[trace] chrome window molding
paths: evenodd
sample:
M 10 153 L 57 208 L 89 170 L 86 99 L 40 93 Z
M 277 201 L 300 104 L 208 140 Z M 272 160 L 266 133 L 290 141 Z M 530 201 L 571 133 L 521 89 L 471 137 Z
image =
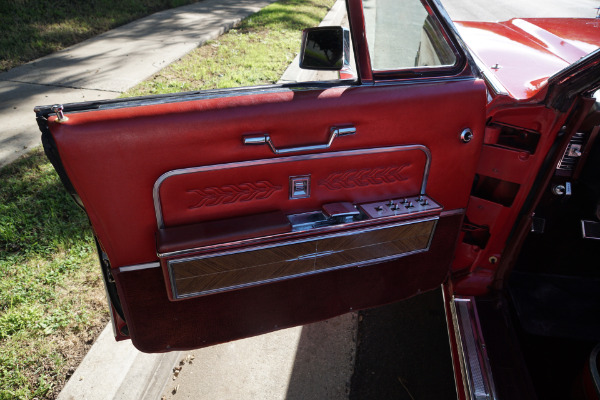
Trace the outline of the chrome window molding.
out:
M 488 85 L 493 91 L 495 95 L 509 96 L 507 89 L 503 85 L 496 77 L 495 75 L 490 69 L 477 55 L 473 53 L 472 56 L 474 60 L 475 64 L 483 76 L 484 79 Z

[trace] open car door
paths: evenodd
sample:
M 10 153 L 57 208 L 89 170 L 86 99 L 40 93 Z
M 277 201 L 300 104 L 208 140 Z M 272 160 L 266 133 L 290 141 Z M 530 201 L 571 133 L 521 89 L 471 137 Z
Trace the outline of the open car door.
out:
M 364 16 L 360 1 L 350 1 L 348 9 L 359 75 L 358 80 L 234 89 L 67 105 L 63 108 L 37 107 L 45 148 L 68 190 L 86 210 L 95 234 L 119 339 L 130 337 L 137 348 L 148 353 L 201 347 L 324 319 L 355 310 L 393 302 L 439 286 L 447 276 L 470 191 L 483 137 L 486 97 L 485 84 L 472 73 L 469 60 L 435 4 L 426 9 L 429 31 L 440 35 L 454 55 L 450 66 L 375 70 L 364 35 Z

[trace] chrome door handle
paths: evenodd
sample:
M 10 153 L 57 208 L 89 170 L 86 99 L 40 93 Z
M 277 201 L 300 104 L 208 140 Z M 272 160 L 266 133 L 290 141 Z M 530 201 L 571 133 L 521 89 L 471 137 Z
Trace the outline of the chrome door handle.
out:
M 352 135 L 356 133 L 356 128 L 353 126 L 349 126 L 345 127 L 330 127 L 330 136 L 328 142 L 323 144 L 318 144 L 301 146 L 284 148 L 277 149 L 274 145 L 269 134 L 263 134 L 244 136 L 243 139 L 243 143 L 247 145 L 258 145 L 267 144 L 273 152 L 275 154 L 285 154 L 294 152 L 298 152 L 327 149 L 330 148 L 336 137 L 343 136 Z

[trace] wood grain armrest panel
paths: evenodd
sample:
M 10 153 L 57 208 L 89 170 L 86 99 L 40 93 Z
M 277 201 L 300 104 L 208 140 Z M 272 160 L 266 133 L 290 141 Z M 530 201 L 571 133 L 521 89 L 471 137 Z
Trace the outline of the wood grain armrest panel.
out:
M 318 273 L 340 268 L 359 267 L 394 259 L 428 250 L 439 217 L 430 217 L 425 219 L 392 222 L 345 231 L 326 233 L 308 238 L 278 241 L 261 245 L 224 251 L 217 251 L 196 255 L 191 254 L 163 259 L 163 266 L 170 281 L 172 300 L 176 300 L 251 286 Z

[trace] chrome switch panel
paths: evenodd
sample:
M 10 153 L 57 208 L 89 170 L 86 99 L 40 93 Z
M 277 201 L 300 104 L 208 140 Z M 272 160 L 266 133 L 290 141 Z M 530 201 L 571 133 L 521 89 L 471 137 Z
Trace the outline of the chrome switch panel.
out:
M 400 216 L 414 214 L 420 212 L 426 212 L 433 211 L 437 209 L 441 210 L 441 206 L 429 197 L 425 195 L 418 196 L 411 196 L 364 204 L 359 205 L 360 209 L 370 218 L 377 218 L 393 216 Z
M 302 176 L 296 176 L 290 177 L 289 194 L 289 199 L 293 199 L 310 198 L 310 175 L 304 175 Z

